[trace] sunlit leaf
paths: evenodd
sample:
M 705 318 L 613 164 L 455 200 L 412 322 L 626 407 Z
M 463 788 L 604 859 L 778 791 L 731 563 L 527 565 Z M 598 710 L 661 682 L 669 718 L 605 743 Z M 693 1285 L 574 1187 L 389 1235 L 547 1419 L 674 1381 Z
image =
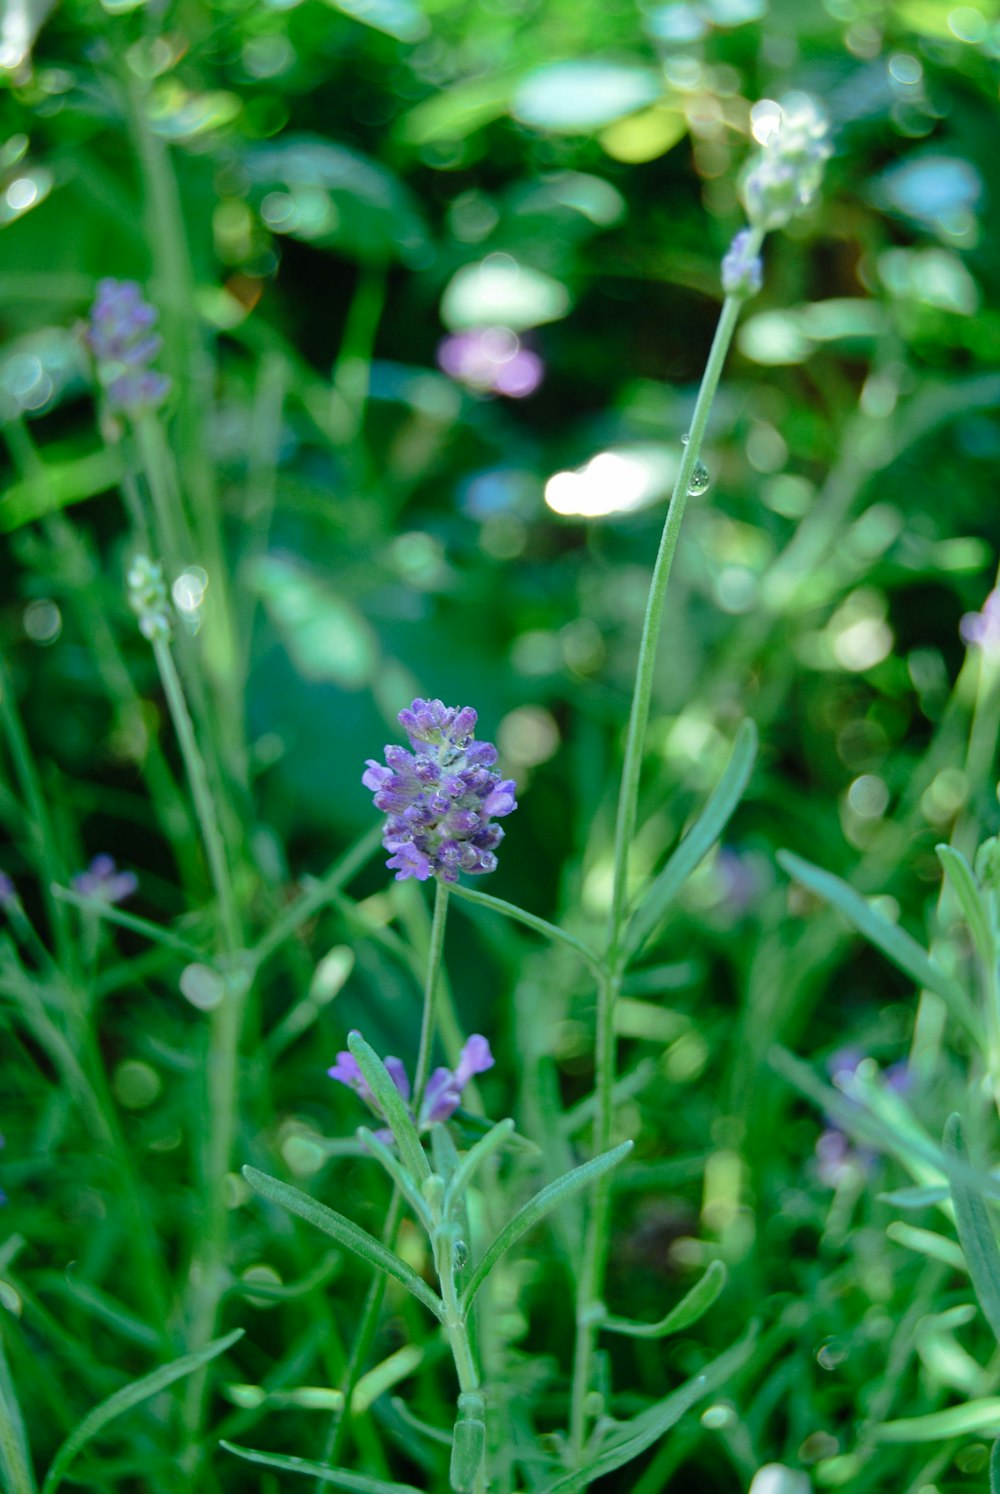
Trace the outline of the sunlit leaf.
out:
M 324 0 L 330 7 L 358 22 L 405 42 L 415 42 L 427 35 L 430 29 L 428 19 L 421 9 L 411 0 Z
M 247 568 L 246 582 L 261 598 L 299 673 L 308 680 L 331 680 L 346 689 L 360 689 L 371 680 L 378 663 L 378 645 L 370 626 L 347 600 L 337 595 L 324 581 L 293 560 L 273 555 L 260 558 Z
M 477 263 L 464 266 L 454 274 L 444 292 L 441 305 L 442 321 L 453 331 L 477 327 L 499 325 L 518 331 L 558 319 L 568 312 L 571 302 L 567 288 L 552 276 L 520 263 L 511 255 L 496 252 Z
M 649 104 L 663 92 L 663 84 L 656 72 L 648 67 L 594 59 L 550 63 L 523 78 L 514 93 L 510 110 L 520 122 L 541 130 L 559 134 L 585 134 L 598 129 Z

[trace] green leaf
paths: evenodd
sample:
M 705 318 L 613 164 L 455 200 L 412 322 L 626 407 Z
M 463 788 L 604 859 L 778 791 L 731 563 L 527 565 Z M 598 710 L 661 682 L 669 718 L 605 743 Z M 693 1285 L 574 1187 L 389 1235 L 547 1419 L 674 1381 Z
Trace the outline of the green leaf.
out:
M 284 1471 L 306 1475 L 356 1494 L 420 1494 L 419 1490 L 410 1485 L 392 1482 L 338 1468 L 331 1468 L 313 1461 L 293 1456 L 274 1454 L 238 1446 L 224 1440 L 219 1443 L 224 1450 L 250 1462 Z
M 556 943 L 561 943 L 579 955 L 599 974 L 603 975 L 604 967 L 598 955 L 582 941 L 561 928 L 506 901 L 456 883 L 450 889 L 451 894 L 465 900 L 493 910 L 522 924 Z
M 243 1337 L 244 1329 L 237 1329 L 197 1350 L 157 1369 L 119 1390 L 88 1413 L 58 1449 L 44 1481 L 42 1494 L 51 1494 L 60 1484 L 76 1456 L 105 1426 L 131 1408 L 158 1393 L 177 1380 L 191 1374 L 227 1350 Z
M 980 1192 L 965 1179 L 952 1174 L 949 1179 L 954 1205 L 958 1237 L 980 1306 L 995 1336 L 1000 1344 L 1000 1252 L 985 1203 Z M 945 1153 L 967 1160 L 960 1117 L 952 1113 L 946 1124 L 944 1136 Z
M 427 237 L 418 202 L 399 178 L 384 166 L 361 153 L 316 135 L 290 135 L 249 148 L 242 159 L 266 224 L 273 230 L 321 247 L 331 247 L 358 260 L 381 265 L 394 258 L 405 263 L 423 257 L 427 247 Z
M 727 1277 L 726 1269 L 722 1261 L 713 1261 L 703 1276 L 672 1310 L 656 1323 L 646 1324 L 609 1316 L 600 1322 L 599 1329 L 637 1338 L 659 1338 L 685 1330 L 699 1320 L 714 1303 L 723 1290 Z
M 946 1186 L 933 1185 L 906 1187 L 877 1194 L 878 1201 L 906 1210 L 919 1210 L 938 1205 L 949 1197 L 949 1191 Z
M 938 1261 L 954 1269 L 966 1271 L 967 1265 L 960 1247 L 956 1242 L 936 1232 L 913 1226 L 901 1221 L 893 1221 L 886 1229 L 887 1238 L 904 1247 Z
M 425 1228 L 430 1232 L 434 1229 L 434 1220 L 426 1200 L 414 1182 L 412 1175 L 402 1165 L 390 1148 L 386 1145 L 366 1127 L 358 1127 L 357 1134 L 363 1145 L 381 1164 L 399 1190 L 407 1199 Z
M 515 90 L 510 111 L 520 122 L 540 130 L 558 134 L 586 134 L 632 113 L 662 96 L 664 82 L 653 68 L 591 58 L 547 64 L 528 74 Z
M 426 36 L 429 30 L 428 18 L 412 0 L 325 0 L 326 4 L 348 17 L 403 42 L 416 42 Z
M 697 1402 L 713 1392 L 741 1369 L 751 1356 L 755 1347 L 756 1333 L 754 1328 L 743 1340 L 734 1345 L 674 1392 L 627 1423 L 614 1425 L 594 1457 L 580 1467 L 545 1484 L 536 1494 L 572 1494 L 637 1457 L 667 1432 Z
M 945 844 L 939 844 L 935 849 L 949 884 L 957 896 L 964 917 L 972 937 L 978 957 L 985 970 L 992 971 L 996 958 L 995 944 L 989 914 L 972 870 L 960 852 Z
M 870 1431 L 876 1442 L 915 1443 L 946 1440 L 958 1436 L 1000 1428 L 1000 1398 L 991 1397 L 969 1401 L 964 1404 L 918 1417 L 901 1419 L 873 1426 Z
M 431 1168 L 407 1105 L 381 1059 L 358 1032 L 351 1032 L 348 1037 L 348 1046 L 373 1094 L 377 1103 L 391 1130 L 399 1148 L 402 1163 L 417 1186 L 430 1176 Z
M 718 840 L 742 798 L 752 773 L 757 751 L 757 731 L 754 722 L 748 718 L 741 723 L 736 736 L 729 762 L 701 812 L 653 882 L 634 913 L 626 933 L 625 948 L 630 957 L 635 955 L 658 926 L 681 887 Z
M 437 1317 L 443 1320 L 444 1308 L 439 1298 L 411 1268 L 376 1238 L 346 1218 L 293 1187 L 247 1166 L 242 1171 L 248 1183 L 263 1197 L 282 1206 L 322 1231 L 365 1261 L 400 1282 Z
M 838 877 L 819 868 L 788 851 L 778 851 L 778 863 L 795 879 L 837 908 L 857 930 L 921 988 L 926 988 L 940 995 L 957 1021 L 964 1027 L 981 1050 L 986 1044 L 981 1021 L 960 984 L 946 973 L 913 938 L 874 909 L 865 898 Z
M 1000 1437 L 994 1444 L 991 1452 L 989 1465 L 990 1487 L 990 1494 L 1000 1494 Z
M 30 1459 L 23 1417 L 12 1378 L 0 1343 L 0 1472 L 7 1494 L 36 1494 L 36 1485 Z
M 304 565 L 276 554 L 257 558 L 247 565 L 246 582 L 263 603 L 298 672 L 307 680 L 333 682 L 346 690 L 358 690 L 372 681 L 379 664 L 379 648 L 374 633 L 357 608 Z
M 489 1132 L 474 1144 L 465 1155 L 448 1184 L 445 1196 L 444 1208 L 446 1215 L 454 1203 L 462 1199 L 478 1169 L 488 1157 L 503 1147 L 515 1128 L 515 1120 L 507 1118 L 494 1125 Z
M 544 1188 L 523 1206 L 500 1232 L 475 1268 L 463 1294 L 461 1305 L 463 1314 L 467 1312 L 477 1292 L 499 1258 L 523 1235 L 555 1207 L 588 1186 L 619 1163 L 632 1150 L 633 1142 L 625 1141 L 616 1147 L 565 1174 Z
M 0 531 L 10 532 L 49 513 L 106 492 L 115 487 L 122 475 L 121 455 L 115 450 L 102 449 L 67 461 L 48 461 L 43 474 L 15 483 L 8 488 L 0 501 Z

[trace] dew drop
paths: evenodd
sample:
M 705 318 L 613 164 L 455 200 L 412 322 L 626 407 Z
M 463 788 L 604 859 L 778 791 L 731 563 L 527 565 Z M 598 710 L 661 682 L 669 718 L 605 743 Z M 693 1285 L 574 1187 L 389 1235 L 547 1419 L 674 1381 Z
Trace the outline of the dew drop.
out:
M 707 490 L 710 484 L 710 475 L 708 469 L 699 459 L 696 462 L 688 484 L 688 496 L 699 496 Z

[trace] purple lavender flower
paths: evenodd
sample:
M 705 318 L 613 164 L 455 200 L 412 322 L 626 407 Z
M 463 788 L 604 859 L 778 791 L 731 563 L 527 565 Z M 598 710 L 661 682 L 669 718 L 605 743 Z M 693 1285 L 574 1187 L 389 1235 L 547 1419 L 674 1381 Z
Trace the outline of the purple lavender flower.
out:
M 152 366 L 162 346 L 162 338 L 153 330 L 158 319 L 158 311 L 144 300 L 139 283 L 108 278 L 99 281 L 86 338 L 96 360 L 99 380 L 104 389 L 109 408 L 115 413 L 134 416 L 157 407 L 170 391 L 170 379 Z
M 471 707 L 448 708 L 439 700 L 417 699 L 397 717 L 409 738 L 413 753 L 395 744 L 385 747 L 386 766 L 369 759 L 361 782 L 374 793 L 374 806 L 387 815 L 382 845 L 392 853 L 386 867 L 396 870 L 396 881 L 414 877 L 423 882 L 433 875 L 448 883 L 457 881 L 460 870 L 476 875 L 494 871 L 498 862 L 494 853 L 505 832 L 490 821 L 516 810 L 515 783 L 490 770 L 498 755 L 492 743 L 474 740 L 477 713 Z
M 100 899 L 109 903 L 117 903 L 123 901 L 135 893 L 138 887 L 138 879 L 132 871 L 119 871 L 115 859 L 106 854 L 97 854 L 87 869 L 73 876 L 72 885 L 75 890 L 84 896 Z
M 447 1120 L 459 1106 L 463 1090 L 474 1075 L 490 1069 L 495 1063 L 487 1038 L 473 1033 L 464 1045 L 456 1070 L 440 1067 L 432 1073 L 426 1086 L 418 1117 L 413 1117 L 419 1131 L 424 1131 L 434 1124 Z M 383 1113 L 353 1055 L 347 1050 L 338 1053 L 336 1063 L 328 1071 L 329 1076 L 355 1091 L 374 1113 L 381 1117 Z M 397 1057 L 389 1056 L 382 1060 L 396 1088 L 410 1110 L 411 1086 L 405 1067 Z M 376 1132 L 380 1139 L 391 1139 L 391 1133 Z
M 968 645 L 978 645 L 989 657 L 1000 657 L 1000 590 L 994 589 L 987 597 L 980 612 L 968 613 L 962 617 L 960 625 L 961 638 Z
M 0 871 L 0 909 L 6 910 L 16 902 L 17 896 L 15 885 L 8 875 Z
M 721 264 L 721 281 L 724 294 L 745 297 L 758 293 L 763 283 L 763 265 L 760 255 L 747 253 L 751 238 L 750 230 L 746 229 L 736 234 Z
M 544 371 L 542 361 L 536 353 L 523 346 L 518 336 L 510 328 L 496 326 L 460 332 L 445 338 L 439 346 L 437 356 L 439 365 L 449 376 L 481 393 L 495 393 L 511 398 L 524 398 L 533 393 L 541 383 Z

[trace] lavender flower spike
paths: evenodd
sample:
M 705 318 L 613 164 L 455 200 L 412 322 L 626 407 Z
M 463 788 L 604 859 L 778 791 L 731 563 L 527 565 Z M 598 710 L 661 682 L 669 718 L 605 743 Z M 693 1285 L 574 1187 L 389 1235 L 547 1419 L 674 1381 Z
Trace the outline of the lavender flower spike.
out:
M 456 1070 L 443 1067 L 436 1069 L 429 1078 L 420 1108 L 419 1119 L 415 1118 L 418 1130 L 425 1131 L 435 1124 L 447 1120 L 459 1106 L 463 1090 L 474 1075 L 490 1069 L 495 1063 L 487 1038 L 474 1033 L 464 1044 Z M 337 1053 L 337 1062 L 328 1071 L 329 1076 L 355 1091 L 376 1115 L 382 1118 L 382 1111 L 352 1054 L 347 1051 Z M 402 1061 L 389 1055 L 383 1062 L 412 1116 L 410 1082 Z M 376 1132 L 380 1139 L 391 1140 L 391 1133 Z
M 374 806 L 387 815 L 382 845 L 392 853 L 386 867 L 395 871 L 397 881 L 412 877 L 423 882 L 432 876 L 454 884 L 461 870 L 474 875 L 492 872 L 498 863 L 494 852 L 504 836 L 502 828 L 490 822 L 516 810 L 516 785 L 491 769 L 498 753 L 491 743 L 474 740 L 477 713 L 470 707 L 448 708 L 439 700 L 417 699 L 397 717 L 408 736 L 412 752 L 393 744 L 385 748 L 386 766 L 369 759 L 361 782 L 374 793 Z
M 104 389 L 108 406 L 116 414 L 135 416 L 160 405 L 170 390 L 170 379 L 152 366 L 161 349 L 162 339 L 154 329 L 159 316 L 157 310 L 144 299 L 138 282 L 106 278 L 99 281 L 87 333 L 87 340 L 96 361 L 99 381 Z
M 777 108 L 773 125 L 759 151 L 749 164 L 742 181 L 742 197 L 752 226 L 766 231 L 783 227 L 811 201 L 820 185 L 825 165 L 832 153 L 827 118 L 812 98 L 802 92 L 785 96 Z M 769 100 L 762 107 L 776 108 Z
M 721 281 L 724 294 L 746 297 L 756 294 L 761 288 L 763 280 L 763 265 L 760 255 L 747 253 L 751 237 L 750 230 L 744 229 L 735 236 L 721 264 Z

